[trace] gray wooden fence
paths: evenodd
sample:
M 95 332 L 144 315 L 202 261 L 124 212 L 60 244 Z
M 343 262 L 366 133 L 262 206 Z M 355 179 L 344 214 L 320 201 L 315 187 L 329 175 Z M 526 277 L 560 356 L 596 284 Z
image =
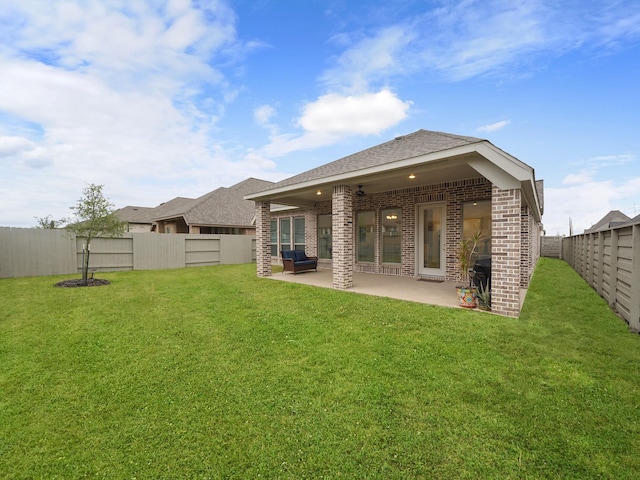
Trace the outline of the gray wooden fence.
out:
M 562 236 L 543 236 L 541 239 L 541 256 L 545 257 L 556 258 L 561 258 L 561 254 Z
M 568 262 L 609 304 L 611 308 L 628 322 L 631 331 L 640 332 L 640 223 L 598 232 L 572 236 L 563 239 L 562 246 L 562 258 Z
M 95 238 L 90 242 L 90 271 L 147 270 L 165 269 L 226 264 L 234 264 L 255 262 L 256 254 L 255 235 L 213 235 L 129 233 L 120 238 Z M 87 240 L 62 230 L 31 229 L 0 227 L 0 278 L 70 274 L 81 271 L 83 246 Z

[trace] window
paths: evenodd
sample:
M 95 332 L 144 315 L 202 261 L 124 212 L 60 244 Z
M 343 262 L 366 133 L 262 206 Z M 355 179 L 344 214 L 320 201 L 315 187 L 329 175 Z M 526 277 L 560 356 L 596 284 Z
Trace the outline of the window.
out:
M 271 249 L 271 253 L 272 257 L 278 257 L 278 247 L 277 224 L 277 220 L 273 218 L 270 222 L 270 233 Z
M 294 250 L 305 250 L 305 217 L 297 217 L 293 219 L 294 223 Z
M 321 259 L 332 259 L 332 216 L 329 214 L 318 215 L 318 257 Z
M 381 242 L 382 240 L 381 251 L 382 263 L 401 263 L 401 252 L 402 214 L 399 208 L 383 209 L 381 212 Z
M 280 218 L 280 250 L 291 250 L 291 218 Z
M 357 213 L 357 260 L 360 262 L 374 262 L 375 258 L 374 254 L 375 248 L 375 211 L 362 211 Z
M 463 238 L 470 238 L 474 236 L 476 232 L 480 231 L 482 235 L 480 241 L 476 247 L 476 255 L 473 259 L 474 263 L 477 258 L 487 258 L 491 257 L 491 200 L 479 200 L 471 202 L 465 202 L 463 205 Z
M 293 249 L 304 250 L 306 246 L 305 237 L 305 217 L 284 217 L 279 219 L 279 233 L 278 230 L 278 220 L 275 219 L 271 220 L 270 228 L 271 246 L 271 250 L 272 256 L 278 256 L 280 251 Z

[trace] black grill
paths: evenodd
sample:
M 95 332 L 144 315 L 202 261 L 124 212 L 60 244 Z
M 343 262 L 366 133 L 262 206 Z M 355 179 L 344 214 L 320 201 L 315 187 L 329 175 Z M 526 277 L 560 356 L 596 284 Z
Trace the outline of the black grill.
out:
M 491 270 L 491 258 L 487 258 L 485 259 L 480 259 L 475 262 L 473 269 L 473 284 L 478 288 L 482 288 L 482 290 L 487 290 L 487 288 L 490 288 Z

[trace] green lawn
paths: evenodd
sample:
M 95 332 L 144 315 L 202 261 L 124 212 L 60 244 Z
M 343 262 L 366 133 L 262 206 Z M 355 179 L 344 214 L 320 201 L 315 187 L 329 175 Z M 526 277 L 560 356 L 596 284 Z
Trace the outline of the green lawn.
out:
M 563 261 L 540 260 L 520 320 L 255 278 L 255 265 L 225 266 L 153 272 L 98 273 L 112 282 L 109 286 L 68 289 L 52 287 L 65 276 L 0 280 L 0 478 L 107 478 L 111 479 L 212 478 L 369 478 L 392 479 L 425 478 L 563 478 L 638 478 L 640 464 L 640 340 Z

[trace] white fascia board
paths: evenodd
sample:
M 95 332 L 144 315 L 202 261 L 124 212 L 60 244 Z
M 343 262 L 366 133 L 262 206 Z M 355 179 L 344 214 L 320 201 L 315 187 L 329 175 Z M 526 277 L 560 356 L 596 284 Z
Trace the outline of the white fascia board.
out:
M 527 165 L 488 142 L 481 143 L 483 144 L 478 145 L 477 152 L 498 167 L 516 179 L 520 181 L 532 180 L 533 176 L 533 169 Z
M 279 197 L 283 194 L 317 187 L 320 185 L 338 185 L 360 177 L 382 173 L 398 169 L 416 166 L 448 158 L 476 152 L 478 144 L 471 144 L 442 151 L 385 164 L 326 177 L 308 181 L 244 196 L 244 200 L 267 200 L 272 197 Z
M 281 205 L 278 207 L 273 207 L 273 204 L 270 209 L 270 212 L 279 212 L 295 210 L 299 210 L 301 208 L 297 206 L 293 206 Z
M 534 212 L 534 216 L 538 222 L 541 220 L 540 209 L 540 205 L 535 184 L 534 171 L 532 168 L 486 141 L 485 143 L 479 145 L 478 152 L 487 160 L 479 159 L 474 159 L 469 161 L 469 165 L 502 190 L 517 189 L 521 189 L 526 202 Z
M 471 167 L 484 177 L 503 190 L 517 189 L 521 188 L 521 182 L 510 174 L 492 162 L 484 158 L 470 159 L 468 163 Z

